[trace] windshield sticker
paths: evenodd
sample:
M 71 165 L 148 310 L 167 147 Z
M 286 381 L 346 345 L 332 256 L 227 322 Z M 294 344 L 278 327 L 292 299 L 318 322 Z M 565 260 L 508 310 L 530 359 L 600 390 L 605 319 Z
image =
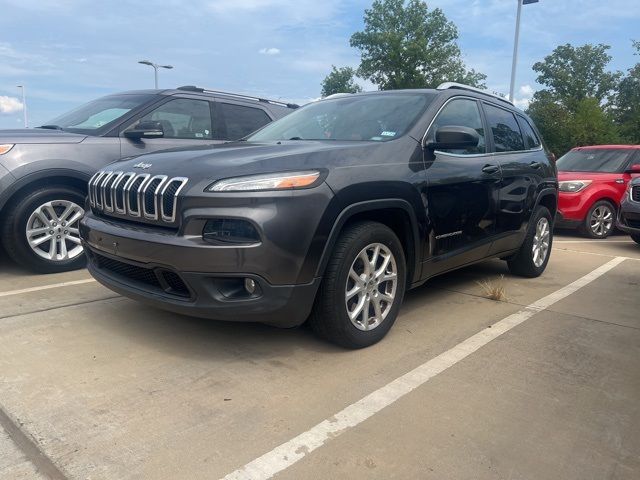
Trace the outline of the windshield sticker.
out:
M 392 131 L 384 131 L 381 133 L 381 137 L 382 136 L 392 137 L 396 135 L 396 132 Z
M 373 138 L 372 136 L 370 140 L 375 141 L 382 141 L 383 139 L 383 137 L 379 136 L 374 136 Z

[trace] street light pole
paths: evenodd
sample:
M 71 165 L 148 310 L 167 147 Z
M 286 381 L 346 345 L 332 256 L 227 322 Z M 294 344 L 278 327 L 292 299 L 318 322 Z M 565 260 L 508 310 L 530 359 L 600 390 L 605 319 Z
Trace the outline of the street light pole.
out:
M 139 64 L 148 65 L 154 68 L 154 81 L 155 89 L 158 89 L 158 68 L 173 69 L 173 66 L 169 65 L 160 65 L 152 62 L 148 60 L 143 60 L 138 62 Z
M 28 128 L 27 110 L 26 99 L 25 86 L 23 85 L 16 85 L 18 86 L 16 87 L 21 89 L 22 96 L 23 116 L 24 128 Z
M 512 103 L 514 99 L 515 80 L 516 76 L 517 59 L 518 57 L 519 35 L 521 16 L 521 11 L 522 5 L 536 3 L 540 0 L 517 0 L 518 3 L 516 19 L 516 23 L 514 41 L 514 46 L 512 64 L 511 75 L 509 99 Z

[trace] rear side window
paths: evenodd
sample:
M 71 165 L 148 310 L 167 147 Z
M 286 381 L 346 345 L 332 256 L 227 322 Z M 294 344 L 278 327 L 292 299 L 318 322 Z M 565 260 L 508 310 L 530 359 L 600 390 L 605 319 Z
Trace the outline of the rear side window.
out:
M 525 118 L 518 116 L 518 122 L 524 138 L 525 144 L 526 149 L 536 149 L 540 147 L 541 143 L 538 137 L 529 122 Z
M 470 128 L 476 131 L 480 138 L 479 142 L 477 147 L 461 150 L 441 150 L 447 152 L 462 155 L 477 154 L 486 153 L 485 133 L 479 109 L 478 104 L 475 100 L 465 99 L 455 99 L 446 104 L 436 118 L 428 134 L 428 139 L 432 140 L 435 139 L 435 132 L 440 128 L 446 126 L 461 126 Z
M 217 105 L 219 120 L 224 123 L 225 128 L 220 130 L 220 135 L 224 137 L 219 139 L 228 140 L 236 140 L 244 137 L 271 122 L 271 119 L 264 110 L 245 106 L 218 102 Z
M 504 109 L 492 106 L 488 104 L 484 104 L 484 108 L 489 126 L 493 134 L 495 149 L 496 152 L 500 152 L 521 151 L 525 149 L 522 135 L 514 114 Z

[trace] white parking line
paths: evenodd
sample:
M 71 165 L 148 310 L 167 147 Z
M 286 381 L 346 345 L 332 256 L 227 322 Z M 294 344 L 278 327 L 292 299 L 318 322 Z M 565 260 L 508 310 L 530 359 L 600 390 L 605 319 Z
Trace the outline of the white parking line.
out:
M 354 427 L 393 403 L 434 377 L 456 364 L 496 338 L 597 279 L 625 260 L 621 257 L 617 257 L 570 284 L 550 294 L 492 325 L 450 349 L 391 382 L 301 434 L 224 477 L 224 480 L 266 480 L 296 463 L 308 454 L 349 429 Z
M 2 292 L 0 292 L 0 297 L 4 297 L 45 290 L 70 286 L 78 285 L 95 282 L 95 279 L 85 279 L 83 280 L 71 281 L 41 286 L 22 289 Z
M 632 240 L 596 240 L 592 239 L 590 240 L 570 240 L 566 241 L 562 240 L 554 240 L 553 244 L 561 244 L 582 243 L 600 244 L 621 243 L 636 243 Z

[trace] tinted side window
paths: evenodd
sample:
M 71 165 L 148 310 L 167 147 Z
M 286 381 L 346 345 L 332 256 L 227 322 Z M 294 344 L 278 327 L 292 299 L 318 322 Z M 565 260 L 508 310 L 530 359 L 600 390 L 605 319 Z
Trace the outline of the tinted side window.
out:
M 486 152 L 486 145 L 484 128 L 477 102 L 470 99 L 455 99 L 446 104 L 436 118 L 431 128 L 427 137 L 430 140 L 435 140 L 435 133 L 440 127 L 449 126 L 461 126 L 474 129 L 478 134 L 480 138 L 478 147 L 461 150 L 441 150 L 449 153 L 462 154 L 477 154 Z
M 159 122 L 163 129 L 164 133 L 164 138 L 185 139 L 212 139 L 211 115 L 209 102 L 201 100 L 183 99 L 174 99 L 160 106 L 140 119 L 137 123 L 150 121 Z
M 527 149 L 536 149 L 540 147 L 541 143 L 538 137 L 532 127 L 526 119 L 522 117 L 518 116 L 517 119 L 525 141 L 525 145 Z
M 525 149 L 523 139 L 518 124 L 514 115 L 507 110 L 493 106 L 488 104 L 484 104 L 484 108 L 489 126 L 492 130 L 496 152 L 520 151 Z
M 226 136 L 225 140 L 236 140 L 244 137 L 257 130 L 271 121 L 270 117 L 261 109 L 232 104 L 218 102 L 217 107 L 220 118 L 226 125 Z

